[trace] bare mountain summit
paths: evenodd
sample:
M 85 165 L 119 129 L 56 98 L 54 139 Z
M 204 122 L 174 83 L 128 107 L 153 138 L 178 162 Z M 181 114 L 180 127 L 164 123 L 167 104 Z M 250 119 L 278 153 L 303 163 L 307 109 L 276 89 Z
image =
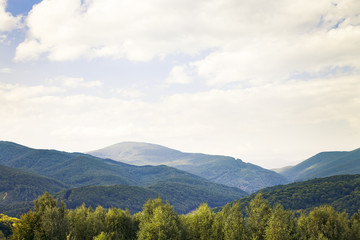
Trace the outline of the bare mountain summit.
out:
M 266 187 L 287 183 L 288 179 L 273 171 L 265 169 L 253 164 L 243 162 L 242 160 L 231 157 L 218 155 L 210 155 L 198 153 L 186 153 L 155 144 L 132 142 L 123 142 L 105 148 L 90 152 L 88 154 L 103 158 L 109 158 L 114 160 L 136 165 L 166 165 L 180 169 L 205 178 L 211 181 L 233 187 L 237 187 L 250 193 Z

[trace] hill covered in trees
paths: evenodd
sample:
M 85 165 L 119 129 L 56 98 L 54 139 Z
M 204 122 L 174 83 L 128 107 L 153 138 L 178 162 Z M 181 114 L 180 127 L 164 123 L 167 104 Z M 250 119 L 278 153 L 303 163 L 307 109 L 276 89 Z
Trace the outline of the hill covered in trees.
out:
M 341 151 L 325 152 L 319 153 L 312 157 L 292 167 L 288 167 L 278 170 L 279 173 L 284 176 L 293 181 L 301 181 L 316 178 L 329 177 L 327 176 L 350 174 L 360 174 L 360 148 L 352 151 Z
M 13 216 L 20 212 L 27 212 L 32 205 L 32 201 L 36 199 L 40 195 L 47 191 L 51 193 L 55 193 L 62 190 L 68 187 L 62 183 L 52 179 L 45 177 L 41 176 L 21 170 L 0 165 L 0 208 L 2 212 Z
M 242 160 L 231 157 L 218 155 L 211 155 L 196 153 L 186 153 L 155 144 L 134 142 L 123 142 L 105 148 L 90 152 L 88 153 L 97 157 L 108 158 L 129 164 L 142 165 L 165 165 L 177 168 L 202 177 L 214 182 L 241 189 L 250 193 L 265 187 L 288 183 L 289 181 L 284 177 L 271 170 L 265 169 L 253 164 L 243 162 Z
M 99 200 L 101 195 L 89 194 L 89 186 L 100 186 L 92 189 L 97 193 L 116 191 L 120 191 L 119 187 L 108 187 L 116 185 L 123 185 L 121 192 L 114 192 L 114 196 L 123 196 L 128 198 L 128 202 L 135 202 L 134 206 L 124 205 L 115 205 L 120 207 L 124 206 L 139 210 L 146 200 L 144 196 L 152 197 L 160 195 L 172 203 L 179 212 L 191 211 L 202 202 L 208 202 L 211 207 L 220 206 L 239 198 L 247 195 L 247 193 L 239 189 L 215 183 L 190 173 L 166 166 L 135 166 L 108 159 L 104 159 L 81 153 L 70 153 L 53 150 L 40 150 L 28 148 L 11 142 L 0 142 L 0 164 L 20 169 L 27 176 L 18 177 L 19 181 L 23 178 L 35 178 L 28 181 L 41 190 L 33 191 L 28 189 L 22 192 L 24 199 L 17 198 L 10 190 L 2 209 L 8 214 L 15 216 L 25 209 L 27 211 L 31 205 L 28 201 L 31 201 L 46 190 L 52 193 L 62 190 L 67 189 L 71 192 L 70 196 L 74 197 L 71 207 L 75 207 L 74 203 L 82 204 L 82 202 L 95 203 L 108 206 L 115 203 L 113 198 Z M 19 190 L 22 183 L 15 181 L 11 182 L 11 178 L 3 178 L 4 186 L 12 184 Z M 49 182 L 58 184 L 57 190 L 50 186 Z M 27 201 L 19 205 L 12 205 L 23 201 Z M 35 179 L 43 179 L 42 183 Z M 138 192 L 143 190 L 143 196 Z M 3 194 L 7 191 L 3 190 Z
M 164 203 L 160 198 L 148 200 L 144 205 L 141 212 L 131 215 L 129 211 L 116 208 L 105 209 L 99 205 L 96 209 L 83 205 L 73 210 L 68 210 L 63 202 L 58 203 L 50 194 L 46 193 L 35 201 L 34 211 L 29 211 L 18 220 L 9 218 L 3 215 L 0 216 L 0 229 L 6 229 L 10 222 L 14 227 L 12 233 L 7 232 L 7 236 L 14 240 L 33 239 L 54 239 L 63 240 L 67 239 L 102 240 L 136 240 L 166 239 L 183 240 L 197 240 L 201 239 L 228 240 L 236 239 L 251 240 L 255 239 L 268 240 L 324 239 L 331 240 L 356 240 L 360 238 L 360 216 L 357 212 L 351 216 L 345 213 L 339 213 L 330 206 L 323 206 L 317 207 L 308 213 L 301 213 L 297 218 L 293 212 L 285 210 L 280 203 L 273 207 L 259 194 L 254 197 L 244 209 L 237 203 L 225 206 L 222 210 L 216 213 L 212 211 L 207 204 L 202 204 L 194 211 L 186 215 L 178 215 L 169 203 Z
M 250 201 L 256 197 L 256 194 L 261 193 L 263 197 L 272 205 L 279 203 L 283 205 L 285 209 L 297 211 L 298 210 L 310 210 L 322 205 L 330 205 L 340 212 L 344 211 L 350 214 L 354 214 L 358 211 L 360 204 L 360 175 L 337 175 L 339 176 L 334 176 L 323 178 L 314 179 L 302 182 L 298 182 L 285 185 L 276 186 L 263 189 L 247 197 L 237 200 L 242 207 L 246 206 Z

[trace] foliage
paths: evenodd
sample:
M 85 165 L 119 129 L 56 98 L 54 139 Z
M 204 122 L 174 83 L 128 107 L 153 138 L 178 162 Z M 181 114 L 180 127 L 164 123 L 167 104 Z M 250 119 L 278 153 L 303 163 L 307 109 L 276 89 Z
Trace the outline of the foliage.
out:
M 19 219 L 7 216 L 8 215 L 0 214 L 0 231 L 3 236 L 4 239 L 12 234 L 12 227 L 15 223 L 19 221 Z M 1 240 L 1 236 L 0 238 Z
M 309 180 L 307 181 L 288 184 L 263 189 L 256 193 L 244 198 L 237 200 L 243 209 L 247 206 L 252 199 L 259 193 L 273 206 L 277 203 L 283 204 L 284 209 L 297 211 L 304 210 L 308 211 L 322 205 L 330 205 L 340 212 L 344 211 L 351 215 L 357 212 L 360 205 L 360 175 L 339 175 L 330 177 Z
M 285 210 L 281 204 L 277 204 L 273 209 L 269 204 L 259 193 L 246 208 L 246 216 L 243 216 L 240 203 L 225 206 L 222 210 L 216 213 L 211 210 L 207 204 L 202 204 L 193 212 L 186 215 L 178 215 L 168 202 L 164 203 L 160 197 L 148 200 L 144 205 L 141 212 L 131 216 L 129 211 L 116 208 L 105 209 L 99 205 L 96 209 L 83 205 L 73 210 L 67 210 L 63 203 L 57 204 L 56 200 L 47 193 L 35 200 L 35 209 L 21 216 L 20 220 L 11 219 L 14 223 L 13 235 L 9 238 L 16 240 L 40 239 L 79 240 L 117 240 L 127 239 L 131 240 L 146 239 L 212 240 L 251 240 L 258 239 L 271 240 L 294 239 L 351 240 L 360 239 L 360 211 L 350 217 L 345 213 L 339 213 L 333 207 L 325 205 L 315 208 L 308 213 L 304 212 L 298 217 L 291 211 Z M 6 215 L 0 215 L 5 219 L 9 219 Z
M 142 212 L 139 216 L 139 222 L 140 220 L 138 235 L 138 240 L 153 240 L 180 239 L 181 233 L 179 227 L 179 220 L 177 215 L 174 211 L 172 206 L 169 205 L 169 203 L 164 204 L 160 197 L 158 199 L 152 200 L 147 201 L 144 206 Z

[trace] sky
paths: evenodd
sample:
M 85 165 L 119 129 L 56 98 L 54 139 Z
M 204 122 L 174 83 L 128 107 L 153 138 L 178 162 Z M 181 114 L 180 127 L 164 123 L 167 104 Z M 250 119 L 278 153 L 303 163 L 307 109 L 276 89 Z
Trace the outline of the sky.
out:
M 82 152 L 99 149 L 122 141 L 133 141 L 155 143 L 186 152 L 198 152 L 231 156 L 267 168 L 276 168 L 295 164 L 323 151 L 349 151 L 360 147 L 360 0 L 329 1 L 325 0 L 279 0 L 275 1 L 261 0 L 75 0 L 0 0 L 0 140 L 11 141 L 35 148 Z

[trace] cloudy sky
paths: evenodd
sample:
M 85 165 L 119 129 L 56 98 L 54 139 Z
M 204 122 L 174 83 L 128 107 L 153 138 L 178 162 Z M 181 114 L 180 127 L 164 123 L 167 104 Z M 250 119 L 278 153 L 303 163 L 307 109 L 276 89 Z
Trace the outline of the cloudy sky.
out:
M 15 142 L 35 148 L 48 148 L 69 151 L 90 151 L 123 141 L 136 141 L 156 143 L 183 151 L 228 155 L 268 168 L 278 167 L 301 161 L 321 151 L 336 150 L 351 150 L 360 147 L 360 0 L 291 0 L 196 0 L 0 0 L 0 139 Z

